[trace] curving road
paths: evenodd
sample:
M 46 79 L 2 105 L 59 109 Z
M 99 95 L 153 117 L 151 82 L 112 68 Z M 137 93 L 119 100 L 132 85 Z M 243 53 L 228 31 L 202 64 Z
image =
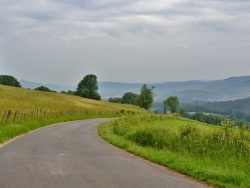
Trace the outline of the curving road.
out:
M 73 187 L 76 188 L 156 188 L 201 188 L 205 186 L 184 177 L 180 175 L 167 170 L 165 168 L 134 156 L 109 144 L 100 138 L 96 131 L 98 125 L 103 122 L 107 121 L 107 119 L 95 119 L 57 124 L 37 130 L 23 136 L 19 137 L 3 147 L 0 151 L 0 188 L 15 188 L 19 187 L 28 188 L 65 188 Z

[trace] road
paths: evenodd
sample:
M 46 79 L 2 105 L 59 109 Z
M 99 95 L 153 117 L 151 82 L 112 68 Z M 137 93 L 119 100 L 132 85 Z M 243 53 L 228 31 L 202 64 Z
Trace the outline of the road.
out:
M 0 188 L 16 188 L 20 187 L 27 188 L 67 188 L 71 187 L 76 188 L 156 188 L 201 188 L 205 186 L 176 173 L 167 170 L 163 167 L 139 158 L 111 145 L 100 138 L 97 133 L 97 126 L 101 123 L 107 121 L 107 119 L 95 119 L 91 120 L 87 120 L 56 124 L 39 129 L 17 138 L 4 146 L 0 150 Z

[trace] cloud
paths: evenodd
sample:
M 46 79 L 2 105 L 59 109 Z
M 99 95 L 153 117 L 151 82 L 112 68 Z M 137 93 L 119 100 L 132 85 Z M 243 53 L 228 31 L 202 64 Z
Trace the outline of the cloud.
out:
M 70 67 L 77 74 L 84 74 L 91 71 L 96 72 L 104 79 L 106 78 L 119 81 L 154 81 L 195 79 L 194 77 L 207 79 L 211 75 L 212 68 L 208 68 L 209 72 L 204 72 L 204 65 L 209 63 L 210 67 L 221 66 L 216 70 L 221 70 L 221 74 L 216 77 L 231 76 L 234 72 L 232 68 L 236 61 L 246 67 L 249 57 L 249 44 L 250 38 L 249 34 L 250 26 L 250 2 L 233 0 L 210 0 L 206 1 L 192 0 L 157 0 L 153 1 L 145 0 L 95 0 L 91 1 L 81 0 L 25 0 L 21 2 L 17 0 L 9 0 L 0 3 L 0 51 L 4 59 L 3 66 L 5 70 L 31 80 L 38 74 L 42 66 L 45 70 L 51 67 L 47 72 L 46 83 L 55 80 L 65 79 L 61 74 L 57 73 L 57 66 L 66 74 Z M 41 82 L 46 79 L 41 75 L 35 78 Z M 178 68 L 186 67 L 185 71 L 178 73 Z M 164 70 L 174 69 L 165 75 Z M 243 74 L 248 73 L 241 69 L 237 69 Z M 223 72 L 225 65 L 229 71 Z M 29 72 L 33 72 L 33 76 L 28 77 Z M 130 72 L 131 76 L 127 76 L 126 72 Z M 143 71 L 137 72 L 143 66 Z M 191 72 L 197 70 L 195 74 Z
M 76 35 L 84 37 L 92 37 L 96 35 L 99 36 L 122 36 L 127 33 L 136 35 L 140 32 L 146 32 L 151 35 L 173 32 L 181 32 L 183 27 L 190 29 L 191 27 L 216 32 L 231 30 L 229 23 L 236 17 L 228 14 L 227 10 L 231 8 L 233 3 L 235 7 L 236 1 L 224 2 L 223 7 L 228 7 L 221 9 L 217 1 L 207 1 L 210 3 L 201 3 L 201 1 L 194 1 L 197 3 L 190 3 L 190 1 L 165 1 L 159 0 L 153 1 L 114 1 L 108 0 L 90 1 L 65 1 L 29 1 L 25 4 L 9 4 L 6 8 L 15 12 L 14 16 L 8 15 L 12 17 L 8 24 L 14 27 L 9 29 L 19 33 L 29 34 L 38 32 L 38 34 L 47 30 L 48 35 L 54 34 L 63 38 L 68 38 L 69 27 L 72 32 L 72 38 Z M 243 15 L 239 14 L 237 20 L 241 19 Z M 242 8 L 239 4 L 237 9 L 242 10 Z

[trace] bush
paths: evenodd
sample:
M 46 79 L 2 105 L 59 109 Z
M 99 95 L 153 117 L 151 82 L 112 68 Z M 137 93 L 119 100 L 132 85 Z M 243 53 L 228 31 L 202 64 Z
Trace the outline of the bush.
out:
M 139 144 L 143 146 L 151 146 L 155 145 L 153 143 L 153 137 L 152 133 L 148 132 L 144 130 L 138 130 L 138 132 L 137 130 L 133 136 L 134 141 Z
M 54 91 L 53 91 L 48 88 L 44 86 L 41 86 L 34 89 L 35 90 L 48 92 L 56 92 Z

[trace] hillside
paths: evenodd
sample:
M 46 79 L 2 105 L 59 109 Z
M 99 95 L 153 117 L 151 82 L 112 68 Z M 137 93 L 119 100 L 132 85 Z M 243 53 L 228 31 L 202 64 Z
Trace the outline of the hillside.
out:
M 250 97 L 250 76 L 245 76 L 241 77 L 233 77 L 221 80 L 209 81 L 199 81 L 197 80 L 181 82 L 167 82 L 161 83 L 147 84 L 150 86 L 154 85 L 156 87 L 154 91 L 156 95 L 155 102 L 161 102 L 168 97 L 172 95 L 178 96 L 181 102 L 191 103 L 198 100 L 203 101 L 222 101 L 238 99 Z M 139 93 L 142 85 L 142 83 L 130 83 L 108 82 L 99 82 L 99 92 L 102 98 L 106 101 L 110 97 L 122 96 L 126 92 L 131 91 L 129 92 Z M 75 86 L 60 86 L 47 84 L 46 86 L 53 90 L 59 91 L 64 90 L 74 90 Z M 30 88 L 32 89 L 43 84 L 29 82 L 22 80 L 20 82 L 24 88 Z
M 215 102 L 217 101 L 211 102 L 198 102 L 195 104 L 181 104 L 181 108 L 185 108 L 187 111 L 192 112 L 196 112 L 194 111 L 200 112 L 204 112 L 220 114 L 227 115 L 227 117 L 228 117 L 235 120 L 240 120 L 240 121 L 244 120 L 250 122 L 250 115 L 249 117 L 250 111 L 250 98 L 243 98 L 245 99 L 241 99 L 225 101 Z M 161 107 L 159 103 L 158 108 L 160 108 Z
M 101 101 L 97 101 L 83 98 L 76 96 L 58 93 L 43 92 L 20 88 L 11 87 L 2 85 L 0 85 L 0 110 L 5 110 L 9 109 L 16 110 L 20 109 L 24 110 L 28 110 L 38 108 L 50 110 L 72 110 L 70 109 L 85 110 L 112 111 L 128 110 L 135 111 L 139 111 L 142 110 L 134 106 L 117 104 Z
M 0 144 L 19 135 L 44 126 L 56 123 L 77 120 L 92 118 L 114 117 L 121 116 L 121 114 L 128 114 L 140 112 L 145 112 L 145 111 L 135 106 L 129 105 L 116 104 L 112 103 L 87 99 L 76 96 L 64 94 L 47 92 L 37 91 L 26 89 L 0 85 Z
M 201 180 L 219 186 L 217 187 L 234 188 L 249 187 L 250 183 L 249 175 L 250 175 L 249 167 L 250 163 L 250 136 L 249 131 L 245 131 L 236 127 L 232 127 L 230 121 L 223 122 L 223 126 L 215 126 L 191 120 L 184 119 L 174 115 L 163 115 L 159 116 L 153 115 L 134 115 L 120 118 L 102 125 L 99 128 L 99 133 L 104 139 L 117 146 L 143 158 L 178 171 Z
M 224 101 L 245 98 L 250 97 L 250 76 L 246 76 L 242 77 L 233 77 L 221 80 L 209 81 L 199 81 L 197 80 L 181 82 L 167 82 L 161 83 L 147 84 L 150 86 L 154 86 L 156 87 L 154 91 L 156 95 L 155 102 L 161 102 L 165 99 L 172 95 L 177 96 L 181 102 L 191 103 L 198 100 L 203 101 Z M 139 93 L 142 85 L 143 84 L 133 83 L 130 84 L 124 83 L 102 82 L 99 83 L 100 89 L 100 93 L 103 98 L 107 99 L 114 96 L 122 96 L 125 92 L 129 91 Z

